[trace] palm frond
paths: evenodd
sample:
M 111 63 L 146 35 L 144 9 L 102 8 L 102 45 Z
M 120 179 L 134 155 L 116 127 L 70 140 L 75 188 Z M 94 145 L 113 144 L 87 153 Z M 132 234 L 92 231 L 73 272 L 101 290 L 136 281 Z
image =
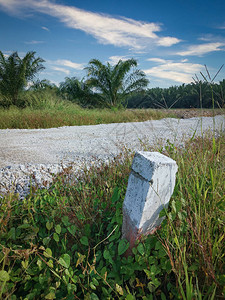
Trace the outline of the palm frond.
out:
M 105 65 L 97 59 L 92 59 L 89 63 L 88 67 L 85 68 L 87 72 L 87 83 L 97 91 L 105 101 L 108 105 L 109 102 L 111 106 L 116 106 L 121 105 L 125 97 L 131 92 L 139 90 L 147 86 L 148 81 L 145 77 L 145 75 L 142 71 L 135 69 L 137 66 L 137 61 L 134 59 L 129 59 L 125 61 L 120 60 L 114 67 L 108 63 Z M 131 69 L 134 68 L 134 70 Z

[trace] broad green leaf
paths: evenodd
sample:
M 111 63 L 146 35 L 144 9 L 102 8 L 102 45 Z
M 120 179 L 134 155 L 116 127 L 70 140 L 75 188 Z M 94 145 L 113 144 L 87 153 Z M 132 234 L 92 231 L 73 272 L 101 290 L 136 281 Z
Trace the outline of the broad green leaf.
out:
M 124 238 L 122 241 L 121 239 L 118 245 L 118 254 L 119 256 L 126 252 L 126 251 L 129 247 L 129 242 L 127 242 Z
M 74 236 L 77 229 L 75 225 L 71 225 L 70 227 L 67 227 L 67 229 L 70 233 L 71 234 Z
M 27 269 L 29 263 L 28 260 L 24 260 L 26 261 L 22 261 L 21 263 L 24 269 Z
M 66 268 L 69 268 L 70 266 L 70 256 L 67 254 L 63 254 L 59 259 L 59 263 Z
M 57 242 L 59 242 L 59 235 L 56 233 L 53 234 L 53 239 Z
M 91 296 L 91 300 L 99 300 L 99 297 L 94 293 L 93 293 L 89 296 Z
M 52 252 L 50 248 L 48 248 L 43 252 L 45 253 L 43 253 L 45 257 L 52 257 Z
M 109 250 L 105 249 L 107 250 L 104 250 L 103 255 L 103 256 L 107 261 L 111 256 Z
M 134 246 L 132 249 L 132 252 L 135 256 L 137 254 L 137 250 Z
M 144 247 L 142 243 L 139 243 L 137 247 L 138 252 L 142 255 L 144 255 L 145 252 Z
M 144 269 L 144 271 L 146 274 L 149 280 L 150 279 L 151 279 L 152 274 L 151 274 L 150 270 Z
M 156 278 L 154 278 L 153 277 L 152 282 L 156 288 L 160 286 L 161 282 Z
M 31 227 L 31 225 L 27 223 L 23 224 L 17 227 L 19 229 L 26 229 Z
M 112 264 L 113 264 L 113 260 L 111 255 L 109 251 L 110 250 L 105 249 L 107 250 L 104 250 L 103 255 L 103 257 L 107 260 Z
M 51 230 L 53 227 L 53 222 L 49 222 L 49 220 L 46 224 L 46 228 L 49 230 Z
M 155 275 L 157 271 L 157 267 L 154 265 L 153 264 L 150 268 L 150 271 L 152 275 Z
M 71 283 L 68 283 L 67 285 L 67 289 L 68 293 L 70 293 L 72 288 L 72 287 Z
M 151 293 L 154 292 L 155 288 L 153 283 L 151 282 L 153 281 L 150 281 L 147 286 L 149 290 Z
M 80 240 L 81 244 L 87 246 L 88 246 L 88 238 L 85 236 L 83 236 Z
M 54 267 L 53 262 L 53 260 L 51 259 L 49 259 L 48 263 L 47 263 L 50 268 L 53 268 Z
M 43 239 L 43 244 L 46 245 L 50 242 L 51 238 L 50 240 L 50 237 L 47 237 Z
M 56 299 L 55 293 L 52 291 L 44 297 L 46 298 L 44 299 L 50 299 L 48 300 L 55 299 Z
M 37 265 L 38 265 L 40 271 L 42 268 L 42 262 L 39 258 L 37 261 Z
M 91 289 L 96 290 L 96 287 L 92 281 L 90 284 Z
M 162 243 L 159 241 L 157 241 L 155 245 L 155 249 L 158 250 L 162 249 L 163 247 Z
M 109 291 L 105 288 L 103 287 L 101 288 L 104 295 L 105 296 L 109 296 Z M 109 299 L 110 299 L 110 298 L 109 297 Z
M 92 281 L 96 287 L 97 285 L 98 287 L 99 283 L 98 280 L 94 277 L 93 276 Z
M 153 256 L 149 256 L 148 261 L 150 265 L 157 263 L 156 262 L 156 258 Z
M 124 293 L 122 287 L 116 283 L 116 290 L 122 297 Z
M 158 256 L 161 258 L 167 255 L 166 250 L 164 248 L 160 248 L 162 249 L 159 249 Z
M 0 281 L 1 281 L 5 282 L 10 280 L 10 278 L 8 272 L 4 270 L 1 270 L 0 273 Z
M 57 234 L 60 234 L 61 232 L 61 226 L 59 224 L 55 226 L 55 230 Z
M 128 300 L 135 300 L 135 297 L 133 295 L 129 294 L 128 294 L 125 299 Z
M 46 280 L 46 278 L 47 277 L 43 276 L 43 274 L 40 274 L 39 277 L 39 282 L 42 286 L 43 284 Z

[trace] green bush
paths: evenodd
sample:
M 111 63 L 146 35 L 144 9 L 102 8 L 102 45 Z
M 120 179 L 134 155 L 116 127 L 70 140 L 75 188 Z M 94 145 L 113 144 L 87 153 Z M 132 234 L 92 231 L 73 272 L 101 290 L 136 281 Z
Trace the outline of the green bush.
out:
M 225 156 L 224 135 L 216 139 L 211 137 L 193 139 L 187 143 L 185 148 L 177 148 L 169 142 L 164 149 L 157 150 L 175 159 L 178 165 L 177 183 L 168 210 L 160 213 L 166 217 L 157 232 L 138 241 L 131 256 L 125 255 L 129 245 L 127 241 L 121 238 L 122 212 L 122 205 L 127 185 L 132 156 L 128 150 L 123 160 L 120 156 L 110 164 L 84 171 L 77 183 L 67 179 L 70 170 L 65 170 L 55 181 L 49 190 L 34 190 L 24 201 L 18 201 L 17 197 L 10 195 L 1 200 L 0 213 L 0 298 L 5 299 L 173 299 L 218 299 L 224 297 L 224 247 L 224 160 Z M 146 147 L 147 151 L 154 149 Z

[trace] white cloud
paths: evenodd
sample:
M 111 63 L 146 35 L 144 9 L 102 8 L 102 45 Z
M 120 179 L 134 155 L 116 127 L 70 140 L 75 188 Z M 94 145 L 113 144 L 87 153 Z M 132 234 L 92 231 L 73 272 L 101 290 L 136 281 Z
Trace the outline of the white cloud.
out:
M 82 70 L 84 67 L 84 65 L 79 63 L 75 63 L 69 60 L 61 59 L 63 60 L 57 60 L 51 63 L 55 63 L 54 64 L 63 66 L 71 68 L 78 70 Z
M 224 51 L 225 49 L 221 48 L 221 47 L 225 46 L 225 43 L 217 42 L 213 43 L 208 43 L 197 45 L 193 45 L 189 46 L 187 50 L 185 51 L 177 52 L 177 55 L 184 56 L 200 56 L 211 52 L 218 51 Z
M 70 69 L 74 69 L 79 71 L 82 70 L 83 70 L 84 66 L 83 64 L 76 63 L 69 60 L 64 59 L 60 59 L 58 60 L 54 60 L 56 61 L 51 60 L 47 60 L 46 63 L 49 69 L 59 72 L 61 72 L 67 75 L 68 75 L 72 72 L 71 71 Z
M 167 61 L 162 59 L 162 61 L 161 62 L 159 58 L 158 62 L 163 64 L 159 65 L 143 71 L 150 77 L 153 76 L 153 77 L 170 80 L 181 83 L 186 83 L 186 84 L 191 82 L 194 75 L 194 74 L 198 73 L 203 70 L 204 66 L 203 66 L 199 64 L 195 64 L 184 62 L 179 62 Z
M 23 15 L 27 15 L 25 12 L 25 10 L 30 9 L 28 10 L 32 9 L 33 4 L 34 0 L 0 0 L 0 8 L 1 8 L 5 11 L 11 14 L 15 15 L 19 15 L 19 16 Z
M 48 28 L 44 26 L 40 27 L 44 30 L 49 32 L 50 31 L 49 28 Z
M 109 56 L 108 62 L 113 65 L 116 65 L 119 61 L 120 60 L 124 61 L 129 59 L 129 57 L 127 56 L 111 56 L 110 58 Z
M 152 61 L 158 63 L 165 63 L 168 62 L 164 59 L 158 58 L 148 58 L 147 61 Z
M 67 69 L 60 67 L 52 66 L 51 68 L 52 70 L 62 72 L 68 75 L 70 74 L 70 71 Z
M 217 29 L 219 29 L 224 30 L 225 28 L 225 23 L 221 24 L 223 25 L 217 27 Z
M 154 44 L 160 46 L 168 47 L 180 42 L 179 38 L 171 37 L 159 37 L 156 33 L 162 30 L 160 24 L 133 20 L 128 18 L 120 17 L 116 18 L 108 15 L 86 11 L 75 7 L 57 4 L 49 0 L 42 0 L 38 1 L 32 0 L 9 0 L 6 5 L 5 0 L 0 0 L 0 5 L 6 10 L 10 12 L 14 11 L 14 14 L 17 10 L 19 14 L 20 10 L 28 9 L 33 10 L 56 17 L 68 27 L 83 31 L 86 33 L 91 35 L 103 44 L 110 44 L 121 47 L 122 46 L 130 47 L 137 50 L 141 50 L 150 45 Z
M 160 38 L 157 42 L 158 45 L 160 46 L 169 47 L 180 42 L 181 40 L 178 39 L 174 37 L 164 37 Z
M 27 44 L 31 44 L 32 45 L 45 43 L 43 41 L 39 41 L 33 40 L 32 41 L 28 41 L 24 43 Z

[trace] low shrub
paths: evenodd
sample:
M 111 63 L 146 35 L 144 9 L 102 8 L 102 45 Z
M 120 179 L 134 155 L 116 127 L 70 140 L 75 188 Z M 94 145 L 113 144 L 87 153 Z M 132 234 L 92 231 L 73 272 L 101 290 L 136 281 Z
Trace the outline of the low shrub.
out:
M 10 195 L 1 200 L 0 213 L 0 283 L 0 298 L 5 299 L 169 299 L 221 299 L 224 295 L 224 181 L 224 136 L 218 137 L 207 136 L 189 141 L 184 148 L 178 148 L 169 142 L 165 147 L 157 150 L 177 160 L 178 170 L 176 186 L 168 209 L 160 213 L 166 217 L 154 235 L 148 236 L 137 242 L 131 257 L 125 255 L 129 245 L 127 241 L 121 238 L 122 214 L 122 205 L 126 189 L 133 154 L 128 151 L 124 157 L 118 157 L 108 165 L 102 165 L 97 168 L 86 169 L 79 181 L 68 180 L 68 170 L 57 178 L 49 190 L 34 190 L 24 201 L 18 201 L 17 197 Z M 154 150 L 147 146 L 146 150 Z

